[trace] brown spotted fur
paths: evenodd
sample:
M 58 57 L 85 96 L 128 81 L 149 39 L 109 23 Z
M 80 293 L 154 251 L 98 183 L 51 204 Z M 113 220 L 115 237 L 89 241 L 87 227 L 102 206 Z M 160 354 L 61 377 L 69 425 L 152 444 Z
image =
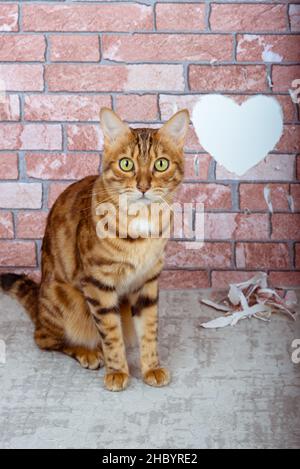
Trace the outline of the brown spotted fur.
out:
M 144 381 L 149 385 L 162 386 L 168 383 L 170 378 L 169 372 L 160 365 L 157 349 L 157 328 L 158 278 L 162 269 L 166 239 L 119 238 L 99 240 L 96 233 L 96 225 L 100 218 L 95 213 L 95 206 L 104 201 L 109 201 L 118 206 L 118 193 L 123 190 L 144 192 L 150 189 L 163 197 L 168 203 L 172 202 L 173 194 L 183 178 L 183 138 L 176 140 L 168 132 L 167 124 L 159 131 L 155 129 L 132 129 L 120 122 L 123 131 L 113 140 L 105 133 L 105 144 L 101 176 L 90 176 L 68 187 L 57 200 L 49 215 L 42 248 L 42 278 L 39 286 L 24 276 L 5 274 L 0 277 L 2 289 L 19 300 L 28 311 L 35 325 L 35 340 L 40 349 L 60 351 L 78 360 L 84 368 L 96 369 L 105 364 L 106 368 L 105 383 L 107 389 L 114 391 L 122 390 L 127 386 L 129 375 L 124 342 L 122 324 L 128 323 L 129 316 L 133 319 L 141 351 L 141 368 Z M 167 157 L 171 161 L 170 168 L 164 173 L 154 173 L 151 168 L 155 159 L 162 156 Z M 136 166 L 134 174 L 123 173 L 118 164 L 121 155 L 132 158 Z M 181 111 L 185 116 L 188 124 L 188 111 Z

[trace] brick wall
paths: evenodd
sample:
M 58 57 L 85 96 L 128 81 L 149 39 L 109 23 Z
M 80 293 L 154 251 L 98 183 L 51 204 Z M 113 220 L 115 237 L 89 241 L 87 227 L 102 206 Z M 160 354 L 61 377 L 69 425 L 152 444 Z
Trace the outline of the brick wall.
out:
M 249 2 L 208 1 L 165 1 L 111 2 L 87 0 L 33 1 L 0 2 L 0 91 L 4 86 L 7 93 L 0 96 L 0 269 L 38 273 L 40 245 L 47 213 L 56 197 L 70 182 L 99 171 L 102 140 L 98 115 L 100 106 L 112 106 L 121 116 L 134 124 L 156 125 L 170 117 L 175 109 L 187 106 L 190 110 L 201 93 L 221 92 L 241 102 L 248 96 L 259 93 L 277 96 L 284 110 L 285 128 L 283 137 L 271 155 L 239 180 L 214 162 L 202 149 L 191 127 L 186 150 L 186 181 L 179 194 L 180 201 L 204 201 L 206 210 L 206 242 L 202 250 L 185 249 L 185 240 L 171 241 L 168 248 L 167 269 L 163 276 L 163 285 L 169 287 L 194 287 L 223 286 L 229 281 L 246 278 L 255 270 L 269 271 L 272 285 L 300 285 L 300 187 L 297 183 L 300 177 L 300 130 L 299 113 L 288 92 L 293 79 L 300 78 L 300 6 L 299 2 L 261 0 Z M 274 213 L 270 212 L 263 193 L 268 185 Z

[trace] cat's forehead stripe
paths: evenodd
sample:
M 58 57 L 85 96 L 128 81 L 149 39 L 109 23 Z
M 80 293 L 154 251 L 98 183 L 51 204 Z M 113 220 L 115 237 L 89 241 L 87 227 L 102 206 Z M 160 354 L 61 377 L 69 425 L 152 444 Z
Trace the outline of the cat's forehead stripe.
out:
M 153 143 L 152 132 L 148 129 L 136 129 L 135 132 L 137 139 L 137 144 L 139 152 L 139 156 L 143 159 L 145 160 L 149 157 L 149 153 L 152 145 Z

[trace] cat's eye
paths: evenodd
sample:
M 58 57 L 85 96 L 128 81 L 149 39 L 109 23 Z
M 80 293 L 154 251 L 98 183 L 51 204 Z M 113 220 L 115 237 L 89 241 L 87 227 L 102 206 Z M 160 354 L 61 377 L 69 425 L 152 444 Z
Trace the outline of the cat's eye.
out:
M 132 160 L 128 158 L 123 158 L 119 161 L 119 165 L 121 169 L 125 172 L 128 172 L 133 170 L 134 168 L 134 164 Z
M 161 158 L 157 160 L 156 161 L 154 166 L 157 171 L 162 172 L 166 171 L 169 167 L 169 160 L 165 158 Z

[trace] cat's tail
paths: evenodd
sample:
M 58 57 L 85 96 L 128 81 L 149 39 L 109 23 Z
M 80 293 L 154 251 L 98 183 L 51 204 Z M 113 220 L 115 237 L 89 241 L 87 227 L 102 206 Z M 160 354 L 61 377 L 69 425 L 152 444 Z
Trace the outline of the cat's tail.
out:
M 0 274 L 0 290 L 12 297 L 18 300 L 21 305 L 25 308 L 28 314 L 35 324 L 38 314 L 38 305 L 39 285 L 25 275 L 19 275 L 11 273 L 6 273 L 4 274 Z

